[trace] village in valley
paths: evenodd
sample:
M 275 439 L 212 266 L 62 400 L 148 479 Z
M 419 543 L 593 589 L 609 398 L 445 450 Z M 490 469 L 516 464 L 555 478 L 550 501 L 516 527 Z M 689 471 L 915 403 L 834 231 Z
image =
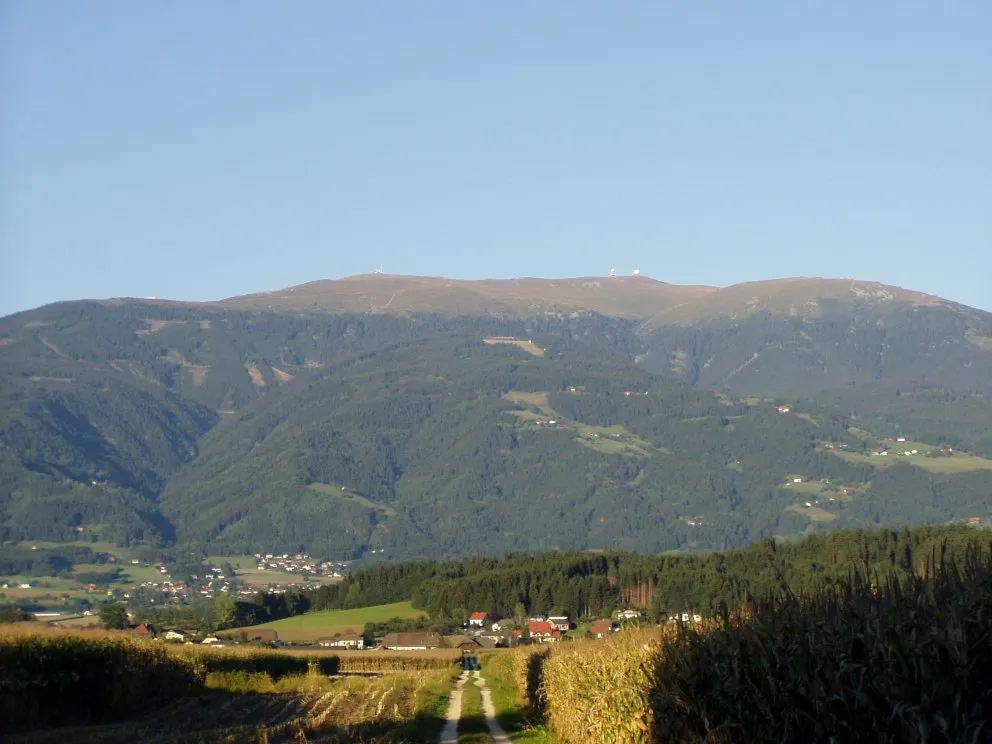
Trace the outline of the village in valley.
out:
M 582 639 L 601 639 L 621 629 L 625 623 L 639 623 L 643 618 L 643 613 L 633 609 L 623 609 L 609 617 L 575 623 L 568 615 L 530 616 L 522 623 L 509 619 L 504 619 L 485 611 L 477 611 L 470 614 L 461 634 L 444 635 L 434 632 L 394 632 L 372 641 L 355 632 L 317 639 L 317 644 L 322 647 L 343 650 L 372 650 L 409 651 L 439 648 L 456 648 L 466 653 L 485 649 L 508 648 L 531 644 L 541 644 Z M 702 617 L 695 613 L 682 613 L 669 618 L 669 622 L 702 622 Z M 268 638 L 276 642 L 278 638 Z
M 498 617 L 486 611 L 471 612 L 461 632 L 447 635 L 429 631 L 392 632 L 375 638 L 356 632 L 339 633 L 311 641 L 284 641 L 276 628 L 235 628 L 220 632 L 204 632 L 195 630 L 158 628 L 149 623 L 131 624 L 126 631 L 137 637 L 175 643 L 198 644 L 220 647 L 233 644 L 246 644 L 273 646 L 318 647 L 343 651 L 427 651 L 435 649 L 457 649 L 465 653 L 494 649 L 586 639 L 603 639 L 611 633 L 619 631 L 625 624 L 640 625 L 644 619 L 643 613 L 632 608 L 613 613 L 611 617 L 576 623 L 566 615 L 530 616 L 522 623 Z M 682 613 L 668 618 L 668 622 L 699 623 L 703 619 L 697 613 Z M 129 611 L 128 616 L 133 620 L 134 614 Z

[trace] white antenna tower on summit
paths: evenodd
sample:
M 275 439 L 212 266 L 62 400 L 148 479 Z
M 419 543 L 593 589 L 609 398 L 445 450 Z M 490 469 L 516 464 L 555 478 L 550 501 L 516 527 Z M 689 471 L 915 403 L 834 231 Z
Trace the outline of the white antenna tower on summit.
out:
M 375 275 L 379 275 L 383 274 L 383 268 L 381 262 L 380 265 L 378 269 L 374 269 L 372 273 Z
M 610 278 L 616 278 L 616 270 L 615 268 L 611 268 L 610 271 L 609 276 L 610 274 Z

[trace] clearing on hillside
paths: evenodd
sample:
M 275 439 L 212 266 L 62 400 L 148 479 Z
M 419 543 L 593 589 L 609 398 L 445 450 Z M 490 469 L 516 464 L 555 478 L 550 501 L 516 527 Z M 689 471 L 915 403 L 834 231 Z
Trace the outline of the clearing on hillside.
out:
M 829 522 L 836 519 L 836 515 L 824 509 L 817 506 L 806 507 L 801 505 L 793 505 L 787 506 L 787 511 L 789 511 L 806 516 L 813 522 Z
M 992 460 L 972 455 L 961 454 L 944 457 L 920 457 L 906 458 L 914 465 L 934 473 L 953 474 L 992 469 Z
M 263 389 L 266 387 L 265 379 L 261 371 L 256 364 L 248 362 L 244 366 L 248 373 L 252 383 L 256 388 Z
M 536 357 L 544 357 L 545 353 L 544 349 L 536 345 L 530 340 L 524 340 L 511 337 L 492 337 L 483 339 L 486 345 L 503 344 L 508 344 L 516 346 Z
M 511 390 L 504 394 L 503 398 L 508 401 L 528 406 L 547 410 L 550 415 L 554 415 L 554 410 L 549 408 L 549 393 L 545 391 L 529 392 Z
M 869 455 L 853 452 L 833 450 L 828 450 L 837 456 L 850 462 L 870 465 L 877 469 L 884 469 L 903 462 L 934 473 L 947 474 L 954 474 L 970 472 L 981 470 L 992 470 L 992 460 L 973 455 L 963 453 L 940 457 L 928 456 L 921 454 L 908 456 L 896 454 L 892 452 L 884 456 L 876 455 Z
M 369 499 L 344 486 L 321 483 L 311 483 L 307 487 L 311 490 L 329 497 L 336 498 L 357 503 L 365 507 L 376 511 L 380 511 L 388 517 L 395 517 L 397 513 L 395 509 L 387 504 Z

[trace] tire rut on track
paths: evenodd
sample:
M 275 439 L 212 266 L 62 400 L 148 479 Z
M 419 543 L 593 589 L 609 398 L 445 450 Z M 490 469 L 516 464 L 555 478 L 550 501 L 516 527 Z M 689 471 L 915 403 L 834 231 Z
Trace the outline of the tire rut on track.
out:
M 474 685 L 480 689 L 483 713 L 490 734 L 495 744 L 511 744 L 509 737 L 496 720 L 496 715 L 491 693 L 479 671 L 468 672 L 464 670 L 457 681 L 450 697 L 446 717 L 446 722 L 440 738 L 440 744 L 457 744 L 458 740 L 457 728 L 461 715 L 463 688 L 470 677 L 474 677 Z

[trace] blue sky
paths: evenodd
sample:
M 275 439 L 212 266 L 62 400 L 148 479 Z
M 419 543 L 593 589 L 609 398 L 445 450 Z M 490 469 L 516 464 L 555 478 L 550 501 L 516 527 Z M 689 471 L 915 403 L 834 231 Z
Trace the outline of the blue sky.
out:
M 0 0 L 0 315 L 62 299 L 130 295 L 206 300 L 365 272 L 382 265 L 387 273 L 482 277 L 605 275 L 612 266 L 670 282 L 716 284 L 799 275 L 862 278 L 905 286 L 992 310 L 992 6 L 987 0 L 832 2 L 378 2 L 175 2 Z

